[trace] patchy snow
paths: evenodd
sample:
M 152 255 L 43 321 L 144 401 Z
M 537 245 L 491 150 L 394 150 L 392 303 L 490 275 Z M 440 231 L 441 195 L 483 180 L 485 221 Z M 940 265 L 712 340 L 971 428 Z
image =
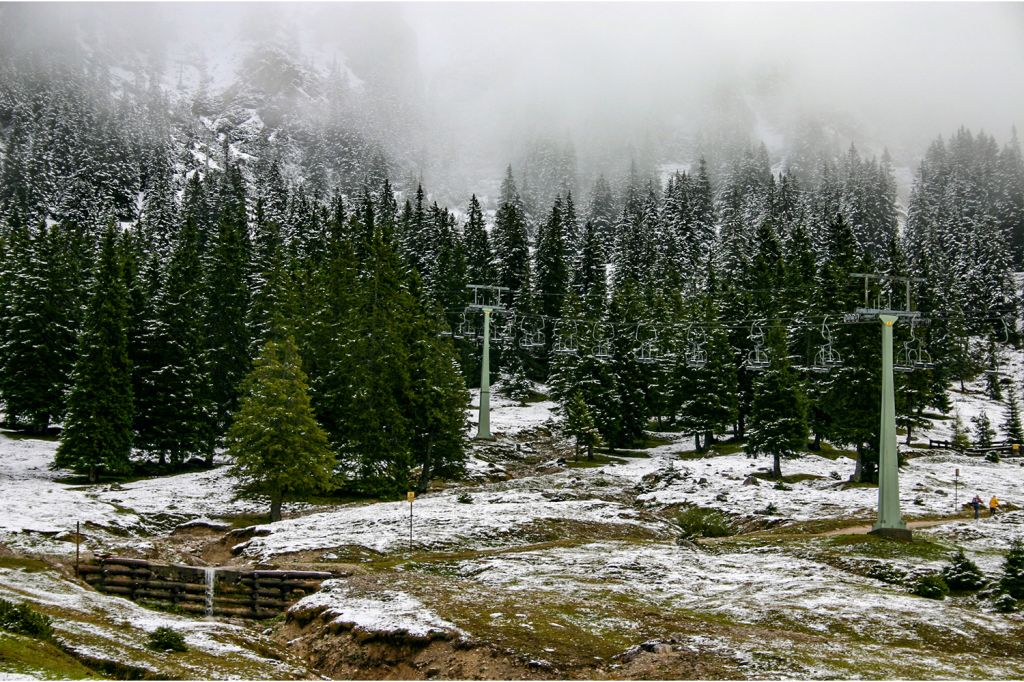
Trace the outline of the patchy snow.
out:
M 154 654 L 145 650 L 145 635 L 159 627 L 168 627 L 182 633 L 189 648 L 216 658 L 231 657 L 233 666 L 219 671 L 205 663 L 200 667 L 181 660 L 177 662 L 198 677 L 235 677 L 238 658 L 259 666 L 247 670 L 253 674 L 293 676 L 298 670 L 285 662 L 265 658 L 237 643 L 254 639 L 255 635 L 243 626 L 211 620 L 199 620 L 150 610 L 123 598 L 100 593 L 47 571 L 30 571 L 0 568 L 0 597 L 16 602 L 29 602 L 45 610 L 49 607 L 58 609 L 52 617 L 58 639 L 80 654 L 94 657 L 100 660 L 111 660 L 161 673 L 160 669 L 147 662 Z
M 552 401 L 542 401 L 523 405 L 516 401 L 504 397 L 492 386 L 490 397 L 490 424 L 492 433 L 497 436 L 513 436 L 521 432 L 542 427 L 550 427 L 555 423 L 552 413 L 557 404 Z M 479 419 L 479 389 L 472 389 L 470 393 L 473 407 L 467 410 L 469 420 L 473 426 L 471 433 L 475 434 Z
M 65 554 L 75 551 L 73 543 L 61 540 L 58 534 L 73 532 L 76 522 L 82 522 L 87 548 L 96 529 L 106 529 L 121 537 L 119 543 L 138 544 L 144 534 L 167 529 L 187 520 L 263 511 L 264 506 L 253 502 L 233 500 L 233 484 L 225 467 L 121 484 L 75 485 L 59 482 L 71 472 L 50 469 L 57 446 L 55 441 L 16 437 L 0 431 L 0 485 L 6 493 L 0 497 L 0 540 L 15 547 Z
M 417 497 L 413 508 L 413 544 L 415 548 L 494 547 L 506 543 L 531 522 L 556 519 L 598 523 L 631 524 L 653 529 L 658 526 L 642 518 L 641 513 L 631 507 L 594 499 L 562 499 L 558 496 L 546 496 L 543 492 L 499 489 L 468 493 L 471 503 L 459 503 L 455 491 Z M 259 527 L 271 531 L 269 535 L 255 537 L 246 544 L 243 555 L 266 560 L 275 555 L 295 552 L 358 545 L 380 552 L 402 550 L 408 547 L 410 506 L 407 502 L 384 502 L 375 504 L 345 506 L 331 511 L 303 516 Z
M 806 455 L 782 462 L 784 476 L 805 475 L 813 478 L 785 484 L 784 489 L 777 489 L 773 480 L 758 480 L 756 485 L 743 485 L 744 479 L 755 473 L 763 473 L 771 466 L 768 458 L 752 459 L 741 453 L 693 460 L 675 460 L 665 457 L 656 458 L 661 467 L 654 475 L 650 490 L 639 495 L 638 500 L 659 504 L 691 504 L 741 514 L 747 514 L 773 507 L 770 516 L 801 520 L 870 515 L 877 509 L 877 488 L 846 486 L 855 462 L 842 456 L 834 460 L 814 455 Z M 1018 506 L 1024 505 L 1020 487 L 1024 480 L 1024 468 L 1019 460 L 1007 459 L 998 464 L 946 451 L 934 451 L 912 458 L 900 471 L 901 508 L 907 517 L 955 512 L 954 472 L 959 467 L 959 503 L 964 503 L 977 492 L 987 499 L 994 493 L 1002 500 Z M 629 468 L 620 467 L 608 473 L 623 475 Z
M 770 547 L 754 548 L 741 552 L 718 552 L 696 551 L 663 543 L 638 544 L 609 542 L 581 546 L 513 553 L 459 562 L 456 567 L 461 578 L 504 591 L 545 591 L 574 595 L 584 600 L 610 591 L 631 595 L 667 611 L 674 608 L 723 614 L 738 623 L 765 624 L 792 622 L 825 635 L 839 626 L 885 640 L 916 638 L 908 623 L 932 624 L 953 629 L 966 627 L 1005 632 L 1016 625 L 1001 615 L 912 596 L 904 590 Z
M 342 580 L 327 580 L 321 586 L 320 591 L 303 598 L 289 609 L 294 613 L 322 607 L 327 609 L 326 613 L 333 623 L 344 624 L 366 633 L 399 633 L 418 638 L 431 638 L 439 635 L 448 636 L 453 635 L 462 636 L 466 633 L 427 608 L 416 598 L 403 592 L 374 592 L 372 596 L 357 594 Z

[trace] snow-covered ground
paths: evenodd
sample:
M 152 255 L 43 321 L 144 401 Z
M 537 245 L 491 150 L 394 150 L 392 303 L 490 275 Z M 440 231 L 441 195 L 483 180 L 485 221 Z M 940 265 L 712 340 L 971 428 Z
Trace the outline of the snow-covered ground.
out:
M 772 462 L 738 453 L 694 458 L 689 440 L 675 434 L 659 434 L 673 442 L 646 450 L 646 457 L 620 458 L 602 466 L 564 469 L 552 458 L 536 473 L 522 476 L 522 460 L 490 461 L 499 456 L 544 458 L 540 427 L 553 428 L 552 403 L 520 405 L 494 395 L 491 422 L 499 443 L 472 448 L 470 467 L 478 484 L 420 495 L 413 506 L 413 547 L 416 552 L 456 552 L 396 569 L 369 565 L 356 584 L 346 579 L 326 582 L 322 591 L 299 602 L 296 610 L 325 608 L 331 622 L 366 632 L 399 632 L 416 637 L 482 635 L 480 620 L 466 620 L 458 605 L 489 609 L 495 629 L 520 617 L 497 598 L 542 603 L 546 597 L 596 604 L 611 594 L 626 601 L 621 613 L 610 607 L 558 623 L 596 633 L 644 633 L 648 613 L 702 614 L 760 632 L 780 630 L 780 639 L 752 644 L 724 635 L 682 638 L 702 651 L 721 649 L 740 659 L 754 661 L 761 651 L 785 658 L 795 647 L 792 631 L 823 640 L 807 667 L 779 667 L 784 673 L 808 677 L 850 676 L 860 669 L 824 664 L 832 656 L 864 655 L 879 663 L 884 642 L 901 641 L 913 667 L 900 670 L 950 678 L 962 670 L 954 656 L 934 650 L 936 638 L 956 638 L 964 629 L 996 638 L 1011 638 L 1021 631 L 1021 617 L 997 614 L 985 604 L 964 599 L 935 602 L 910 595 L 905 586 L 885 584 L 830 559 L 830 538 L 730 543 L 695 549 L 677 545 L 671 509 L 679 504 L 709 507 L 737 516 L 770 519 L 776 524 L 821 519 L 848 519 L 851 527 L 874 516 L 877 489 L 846 484 L 855 464 L 848 456 L 807 455 L 783 462 L 783 472 L 794 481 L 783 486 L 750 475 L 766 471 Z M 159 535 L 187 520 L 265 511 L 262 505 L 235 501 L 226 468 L 119 485 L 78 486 L 59 481 L 67 473 L 50 471 L 55 442 L 0 436 L 0 543 L 18 549 L 66 556 L 75 546 L 58 534 L 83 521 L 92 550 L 160 541 Z M 306 551 L 302 561 L 335 561 L 352 546 L 401 559 L 409 544 L 409 504 L 403 501 L 318 507 L 265 526 L 240 549 L 239 561 L 272 563 Z M 1022 460 L 1008 458 L 998 464 L 949 452 L 917 449 L 900 473 L 902 506 L 906 517 L 947 517 L 955 511 L 954 470 L 960 469 L 957 503 L 995 494 L 1009 507 L 1024 507 Z M 939 546 L 926 556 L 904 555 L 884 562 L 908 572 L 934 571 L 943 564 L 945 548 L 963 547 L 990 577 L 997 576 L 1010 539 L 1024 534 L 1024 511 L 1009 511 L 990 519 L 963 519 L 916 531 Z M 146 631 L 170 618 L 75 586 L 56 589 L 26 571 L 4 569 L 0 576 L 9 594 L 55 608 L 104 609 Z M 186 628 L 188 644 L 207 654 L 240 646 L 231 631 L 200 623 Z M 998 424 L 1000 406 L 979 393 L 951 393 L 964 414 L 986 409 Z M 91 631 L 94 625 L 72 619 L 63 631 L 106 651 L 109 634 Z M 992 657 L 980 657 L 969 668 L 990 678 L 1009 675 Z M 941 437 L 950 420 L 938 420 L 914 438 Z M 520 472 L 521 478 L 480 483 L 505 470 Z M 865 548 L 849 555 L 858 561 L 881 561 Z
M 102 661 L 112 661 L 143 670 L 154 676 L 172 675 L 178 678 L 211 679 L 300 677 L 306 672 L 294 664 L 258 653 L 270 650 L 269 642 L 244 626 L 211 620 L 202 620 L 152 611 L 123 598 L 98 593 L 82 585 L 62 578 L 50 571 L 0 568 L 0 598 L 15 602 L 27 602 L 51 616 L 57 639 L 79 655 Z M 159 627 L 168 627 L 182 634 L 190 651 L 185 655 L 175 655 L 172 659 L 146 648 L 146 635 Z
M 138 541 L 154 532 L 168 530 L 178 523 L 192 519 L 264 511 L 263 506 L 247 501 L 233 499 L 233 487 L 224 467 L 211 470 L 121 484 L 73 485 L 58 480 L 70 476 L 70 472 L 50 470 L 57 444 L 53 441 L 15 437 L 0 430 L 0 528 L 0 542 L 27 550 L 58 554 L 74 552 L 74 545 L 54 538 L 63 533 L 74 533 L 76 521 L 82 523 L 87 547 L 92 544 L 92 536 L 106 530 L 121 538 L 120 542 Z
M 328 580 L 323 583 L 320 591 L 304 598 L 290 608 L 294 614 L 313 609 L 325 609 L 324 613 L 331 622 L 367 633 L 400 633 L 415 638 L 452 637 L 464 636 L 465 632 L 424 606 L 420 600 L 400 591 L 380 591 L 371 596 L 363 596 L 353 591 L 343 580 Z

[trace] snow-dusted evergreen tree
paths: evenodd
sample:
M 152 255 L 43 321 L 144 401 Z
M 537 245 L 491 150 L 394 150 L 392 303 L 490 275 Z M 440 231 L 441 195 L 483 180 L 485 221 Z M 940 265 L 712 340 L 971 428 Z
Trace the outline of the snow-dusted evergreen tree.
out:
M 581 392 L 577 390 L 572 395 L 568 403 L 565 407 L 564 431 L 575 439 L 575 458 L 578 459 L 581 446 L 586 448 L 587 460 L 593 460 L 593 450 L 600 442 L 600 435 L 589 409 L 584 400 Z
M 685 398 L 680 406 L 680 421 L 694 436 L 696 450 L 704 452 L 714 443 L 715 434 L 724 431 L 734 423 L 738 413 L 737 374 L 727 332 L 721 324 L 717 307 L 713 299 L 706 297 L 695 320 L 695 326 L 705 341 L 706 362 L 701 366 L 692 368 L 686 380 Z
M 472 284 L 481 284 L 486 285 L 493 284 L 495 280 L 494 255 L 479 201 L 474 193 L 471 198 L 467 212 L 467 221 L 463 230 L 463 234 L 468 282 Z
M 160 463 L 178 467 L 191 457 L 206 457 L 213 454 L 213 416 L 207 396 L 208 377 L 204 363 L 203 304 L 201 283 L 202 271 L 198 255 L 198 232 L 190 219 L 183 226 L 169 264 L 164 284 L 154 302 L 154 317 L 149 320 L 142 342 L 148 372 L 137 400 L 138 411 L 136 443 L 139 448 L 157 456 Z
M 10 426 L 41 432 L 63 415 L 69 375 L 76 358 L 79 310 L 84 294 L 84 274 L 90 266 L 78 234 L 56 224 L 49 229 L 44 226 L 34 230 L 24 227 L 13 227 L 8 234 L 8 249 L 4 277 L 10 287 L 4 298 L 3 347 L 0 355 L 0 395 L 5 407 L 6 420 Z
M 1024 443 L 1024 423 L 1022 425 L 1020 403 L 1018 388 L 1015 382 L 1012 379 L 1008 385 L 1005 399 L 1006 405 L 1006 413 L 1001 428 L 1006 434 L 1008 440 L 1012 443 Z
M 747 448 L 750 453 L 770 455 L 773 459 L 773 477 L 781 478 L 781 458 L 796 456 L 806 448 L 808 435 L 807 414 L 807 401 L 796 373 L 790 366 L 785 334 L 780 325 L 776 324 L 769 329 L 767 337 L 770 366 L 754 380 L 754 395 L 750 418 L 748 443 Z
M 282 504 L 286 500 L 326 490 L 330 484 L 335 458 L 327 446 L 326 435 L 315 419 L 297 347 L 293 339 L 287 337 L 280 341 L 268 341 L 242 385 L 240 406 L 232 421 L 226 440 L 228 454 L 234 459 L 230 474 L 238 480 L 238 495 L 245 497 L 270 498 L 270 522 L 281 521 Z
M 131 431 L 133 409 L 130 364 L 127 352 L 127 294 L 123 280 L 122 257 L 118 250 L 117 239 L 111 226 L 104 235 L 94 284 L 91 293 L 80 343 L 80 353 L 74 369 L 67 417 L 56 454 L 54 466 L 87 474 L 90 482 L 97 482 L 101 474 L 124 474 L 130 470 Z
M 987 448 L 992 446 L 995 435 L 995 431 L 993 428 L 986 412 L 983 410 L 971 419 L 972 425 L 974 429 L 974 446 L 980 448 Z

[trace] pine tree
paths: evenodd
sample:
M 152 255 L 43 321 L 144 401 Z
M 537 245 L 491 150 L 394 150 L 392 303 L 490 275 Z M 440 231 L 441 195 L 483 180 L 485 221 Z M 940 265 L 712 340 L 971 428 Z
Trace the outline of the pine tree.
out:
M 475 193 L 471 198 L 468 210 L 468 216 L 464 231 L 465 254 L 467 269 L 467 278 L 470 284 L 481 284 L 488 285 L 493 284 L 495 276 L 493 261 L 494 257 L 488 233 L 485 227 L 483 214 Z
M 1002 429 L 1006 434 L 1008 440 L 1012 443 L 1024 444 L 1024 426 L 1021 421 L 1020 405 L 1016 383 L 1011 380 L 1008 389 L 1008 395 L 1006 399 L 1007 410 L 1005 420 L 1002 425 Z
M 593 448 L 600 443 L 600 435 L 589 409 L 584 400 L 581 392 L 577 390 L 565 406 L 564 431 L 575 438 L 575 457 L 578 461 L 581 446 L 586 447 L 588 460 L 593 460 Z
M 711 298 L 706 296 L 697 325 L 707 341 L 706 347 L 707 361 L 702 367 L 695 368 L 688 374 L 686 398 L 680 408 L 682 425 L 693 433 L 697 450 L 706 451 L 714 441 L 714 434 L 728 428 L 737 417 L 737 372 L 727 333 L 719 321 L 717 308 Z
M 1000 589 L 1014 599 L 1019 601 L 1024 599 L 1024 540 L 1015 537 L 1011 542 L 1009 550 L 1004 558 L 1003 574 L 999 582 Z
M 948 565 L 943 568 L 942 576 L 950 590 L 956 592 L 975 592 L 985 586 L 986 581 L 984 576 L 976 564 L 966 556 L 963 549 L 958 549 L 956 553 L 951 557 Z
M 90 482 L 97 483 L 100 473 L 123 474 L 130 470 L 131 430 L 133 413 L 130 364 L 127 353 L 127 294 L 123 279 L 122 263 L 112 226 L 103 237 L 98 268 L 80 344 L 81 350 L 75 367 L 67 417 L 53 466 L 88 474 Z
M 747 448 L 750 453 L 773 456 L 773 477 L 781 478 L 781 457 L 791 457 L 804 450 L 807 444 L 808 430 L 806 414 L 807 403 L 798 377 L 789 365 L 784 331 L 776 324 L 768 331 L 768 342 L 770 365 L 754 382 L 754 396 L 750 418 L 750 430 Z
M 168 462 L 176 468 L 192 456 L 211 458 L 213 449 L 212 413 L 207 392 L 208 378 L 204 364 L 203 303 L 201 286 L 202 272 L 198 254 L 198 233 L 191 220 L 186 220 L 169 264 L 166 279 L 153 304 L 154 317 L 149 321 L 141 342 L 146 373 L 143 389 L 138 398 L 137 443 L 140 448 L 157 455 L 161 464 Z
M 250 368 L 248 316 L 250 291 L 247 281 L 249 266 L 249 247 L 243 206 L 242 210 L 223 211 L 218 224 L 218 231 L 207 260 L 204 280 L 206 304 L 204 318 L 206 371 L 209 377 L 206 399 L 213 403 L 213 430 L 218 436 L 226 431 L 232 414 L 237 406 L 239 385 Z
M 335 458 L 327 446 L 326 435 L 317 422 L 311 407 L 305 376 L 294 340 L 287 336 L 283 341 L 268 341 L 243 383 L 239 408 L 232 421 L 226 440 L 228 454 L 234 459 L 230 474 L 238 480 L 238 495 L 246 497 L 264 497 L 270 499 L 270 522 L 281 520 L 282 501 L 326 490 L 330 484 Z
M 966 431 L 965 426 L 958 410 L 954 415 L 954 420 L 951 440 L 954 449 L 962 451 L 971 447 L 971 443 Z
M 992 446 L 995 433 L 986 412 L 981 411 L 971 420 L 974 427 L 974 446 L 980 448 L 987 448 Z

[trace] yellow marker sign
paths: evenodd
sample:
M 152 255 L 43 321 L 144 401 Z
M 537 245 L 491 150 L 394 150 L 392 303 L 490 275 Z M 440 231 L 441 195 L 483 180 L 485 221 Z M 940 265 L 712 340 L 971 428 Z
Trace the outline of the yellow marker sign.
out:
M 412 504 L 415 498 L 415 493 L 411 491 L 407 492 L 407 501 L 411 504 Z
M 1013 451 L 1017 452 L 1020 448 L 1020 444 L 1018 443 L 1013 443 L 1012 446 Z

